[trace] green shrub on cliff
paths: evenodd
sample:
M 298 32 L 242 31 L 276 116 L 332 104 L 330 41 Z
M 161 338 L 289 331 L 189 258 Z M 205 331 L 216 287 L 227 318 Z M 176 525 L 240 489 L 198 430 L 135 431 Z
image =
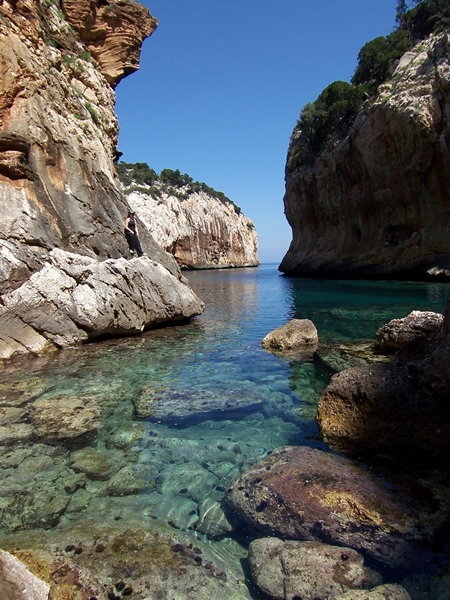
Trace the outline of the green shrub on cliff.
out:
M 328 86 L 315 101 L 304 106 L 293 132 L 286 167 L 287 173 L 313 161 L 323 150 L 333 148 L 347 136 L 356 116 L 366 100 L 375 95 L 378 87 L 392 75 L 399 59 L 419 41 L 434 31 L 438 31 L 450 23 L 450 0 L 414 0 L 414 5 L 411 9 L 406 0 L 398 0 L 396 18 L 399 27 L 386 37 L 380 36 L 364 45 L 358 55 L 358 63 L 350 83 L 337 81 Z

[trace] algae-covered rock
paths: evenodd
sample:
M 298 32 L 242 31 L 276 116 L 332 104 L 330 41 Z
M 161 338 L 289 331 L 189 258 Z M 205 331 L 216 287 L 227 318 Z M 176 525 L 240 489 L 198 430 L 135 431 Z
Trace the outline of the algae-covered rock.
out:
M 104 481 L 110 479 L 124 464 L 124 460 L 123 453 L 117 450 L 97 450 L 89 447 L 72 452 L 70 459 L 70 466 L 76 473 L 85 473 L 88 478 L 93 480 Z

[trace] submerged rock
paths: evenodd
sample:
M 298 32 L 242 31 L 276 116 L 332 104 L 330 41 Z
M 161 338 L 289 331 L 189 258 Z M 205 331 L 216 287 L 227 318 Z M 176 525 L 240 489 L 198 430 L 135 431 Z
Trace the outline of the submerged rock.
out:
M 252 576 L 255 582 L 261 590 L 276 600 L 290 600 L 295 597 L 304 600 L 334 600 L 345 591 L 371 587 L 382 582 L 381 576 L 364 566 L 364 559 L 359 553 L 350 548 L 326 545 L 318 542 L 283 541 L 276 538 L 262 538 L 253 541 L 250 545 L 248 558 L 250 563 Z
M 32 424 L 34 428 L 34 436 L 41 440 L 49 442 L 67 439 L 76 438 L 87 433 L 94 433 L 101 425 L 101 410 L 94 399 L 88 396 L 60 396 L 41 398 L 30 405 L 30 413 Z
M 90 480 L 103 481 L 110 479 L 120 468 L 124 466 L 124 457 L 123 453 L 117 450 L 98 450 L 88 447 L 71 453 L 70 462 L 70 467 L 77 473 L 84 473 Z
M 363 366 L 377 362 L 387 362 L 391 359 L 382 354 L 375 352 L 374 343 L 370 342 L 359 341 L 357 342 L 341 343 L 321 345 L 317 351 L 317 355 L 320 361 L 324 363 L 328 368 L 335 372 L 339 372 L 352 367 L 359 366 Z
M 319 541 L 350 547 L 380 562 L 394 566 L 407 565 L 411 559 L 414 543 L 424 540 L 424 533 L 421 529 L 419 515 L 414 514 L 407 501 L 399 494 L 399 490 L 387 485 L 379 478 L 343 457 L 305 447 L 284 447 L 276 450 L 245 473 L 227 490 L 226 499 L 229 506 L 240 518 L 260 532 L 291 540 Z
M 211 544 L 184 534 L 171 527 L 152 520 L 150 528 L 136 519 L 123 524 L 119 521 L 112 525 L 97 520 L 85 521 L 50 532 L 32 531 L 5 538 L 2 543 L 7 549 L 20 546 L 19 558 L 32 568 L 37 568 L 47 581 L 55 598 L 95 598 L 102 600 L 125 598 L 161 598 L 174 600 L 192 598 L 199 600 L 250 600 L 252 596 L 247 588 L 239 563 L 233 564 L 219 553 L 215 554 Z
M 219 419 L 226 415 L 227 419 L 234 416 L 241 417 L 248 412 L 256 412 L 267 399 L 258 386 L 249 382 L 240 382 L 237 386 L 235 382 L 229 386 L 224 385 L 216 390 L 203 389 L 199 387 L 195 388 L 182 390 L 149 386 L 143 386 L 138 396 L 134 401 L 137 418 L 147 418 L 159 422 L 179 424 L 186 422 L 204 421 L 215 418 Z

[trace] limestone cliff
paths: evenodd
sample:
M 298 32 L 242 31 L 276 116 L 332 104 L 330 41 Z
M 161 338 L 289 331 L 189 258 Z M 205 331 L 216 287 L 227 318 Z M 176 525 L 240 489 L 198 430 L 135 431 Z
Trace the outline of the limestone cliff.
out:
M 123 234 L 123 223 L 127 209 L 126 199 L 121 190 L 114 163 L 119 125 L 114 110 L 115 95 L 113 88 L 120 79 L 137 68 L 142 41 L 155 29 L 157 23 L 146 8 L 131 0 L 111 0 L 98 2 L 83 0 L 1 0 L 0 5 L 0 193 L 0 314 L 2 339 L 8 347 L 17 330 L 22 330 L 23 323 L 9 322 L 20 313 L 3 309 L 11 305 L 11 294 L 27 282 L 31 276 L 51 262 L 50 252 L 55 248 L 101 261 L 127 256 L 127 244 Z M 141 240 L 151 262 L 145 265 L 149 274 L 156 262 L 164 266 L 166 285 L 170 287 L 175 276 L 189 297 L 188 287 L 174 258 L 160 247 L 146 230 L 141 230 Z M 23 306 L 19 316 L 28 326 L 35 321 L 35 315 L 24 316 Z M 146 305 L 146 327 L 152 323 L 151 311 Z M 181 317 L 178 307 L 174 304 L 167 313 Z M 107 329 L 121 331 L 116 327 L 114 314 Z M 203 309 L 199 300 L 192 314 L 198 314 Z M 50 303 L 50 310 L 57 310 L 57 304 Z M 21 342 L 24 351 L 29 350 L 27 343 Z M 9 349 L 5 348 L 1 355 L 9 356 Z M 89 337 L 96 332 L 89 326 Z M 111 270 L 120 271 L 120 265 Z
M 450 99 L 449 30 L 437 35 L 433 35 L 421 42 L 403 56 L 390 80 L 380 86 L 375 97 L 367 101 L 357 117 L 347 137 L 334 148 L 325 150 L 311 162 L 293 170 L 286 168 L 285 213 L 293 231 L 293 241 L 279 268 L 287 274 L 306 276 L 401 278 L 422 279 L 429 273 L 444 273 L 450 266 Z M 299 141 L 299 131 L 292 136 L 288 156 L 288 163 Z
M 156 197 L 144 192 L 131 192 L 128 197 L 130 206 L 136 210 L 140 220 L 160 245 L 174 256 L 181 267 L 192 269 L 258 266 L 257 245 L 257 233 L 253 222 L 242 214 L 232 202 L 222 201 L 203 191 L 185 194 L 182 189 L 176 194 L 161 190 Z

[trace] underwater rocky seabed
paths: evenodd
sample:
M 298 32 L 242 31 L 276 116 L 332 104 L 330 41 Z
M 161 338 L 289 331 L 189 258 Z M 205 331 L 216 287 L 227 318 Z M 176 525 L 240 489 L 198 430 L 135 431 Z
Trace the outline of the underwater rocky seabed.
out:
M 376 330 L 391 319 L 405 316 L 415 309 L 443 312 L 449 295 L 447 283 L 362 282 L 289 279 L 277 273 L 276 265 L 263 265 L 258 268 L 187 273 L 192 288 L 206 303 L 205 313 L 187 325 L 152 331 L 140 337 L 109 341 L 33 359 L 19 360 L 3 365 L 0 386 L 0 548 L 9 549 L 41 548 L 63 556 L 82 568 L 88 566 L 107 591 L 117 582 L 135 598 L 263 598 L 251 585 L 246 564 L 248 538 L 230 533 L 228 522 L 220 506 L 226 488 L 242 473 L 282 444 L 327 448 L 320 440 L 314 418 L 317 401 L 335 369 L 346 367 L 338 347 L 355 342 L 363 346 L 374 340 Z M 281 359 L 261 349 L 261 338 L 293 317 L 311 319 L 316 325 L 321 341 L 330 347 L 330 361 Z M 441 556 L 442 568 L 448 580 L 425 581 L 427 575 L 413 574 L 401 581 L 414 600 L 450 598 L 450 581 L 447 558 Z

